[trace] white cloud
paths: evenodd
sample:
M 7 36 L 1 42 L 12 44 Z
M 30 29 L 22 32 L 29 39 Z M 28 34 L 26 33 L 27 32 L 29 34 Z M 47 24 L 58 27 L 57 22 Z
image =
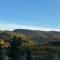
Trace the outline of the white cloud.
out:
M 11 30 L 9 31 L 16 29 L 25 29 L 36 30 L 49 31 L 60 31 L 60 29 L 55 29 L 42 27 L 30 26 L 21 25 L 11 24 L 0 24 L 0 30 Z

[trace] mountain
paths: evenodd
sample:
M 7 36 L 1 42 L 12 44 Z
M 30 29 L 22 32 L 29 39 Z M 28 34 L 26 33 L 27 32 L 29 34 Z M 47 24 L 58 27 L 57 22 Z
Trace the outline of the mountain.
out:
M 60 38 L 60 32 L 54 31 L 44 31 L 34 30 L 22 29 L 16 29 L 14 30 L 13 31 L 13 32 L 26 34 L 31 34 L 32 35 L 36 34 L 36 35 L 41 37 L 41 36 L 45 38 Z
M 60 32 L 56 31 L 44 31 L 34 30 L 22 29 L 17 29 L 13 30 L 13 32 L 22 33 L 24 34 L 31 35 L 33 40 L 39 43 L 49 41 L 54 41 L 58 40 L 56 41 L 60 40 Z
M 31 40 L 37 43 L 42 44 L 40 43 L 45 43 L 49 41 L 60 41 L 60 32 L 54 31 L 44 31 L 34 30 L 22 29 L 16 29 L 12 31 L 0 31 L 0 39 L 2 39 L 6 41 L 7 42 L 11 41 L 14 35 L 16 35 L 18 37 L 23 37 L 21 38 L 27 40 L 25 41 L 30 41 Z M 31 38 L 32 36 L 32 40 Z

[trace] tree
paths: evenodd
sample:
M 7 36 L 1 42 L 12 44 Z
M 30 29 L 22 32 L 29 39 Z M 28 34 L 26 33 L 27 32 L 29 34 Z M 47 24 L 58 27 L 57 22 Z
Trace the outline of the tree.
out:
M 10 54 L 9 55 L 11 59 L 9 60 L 20 60 L 20 57 L 21 53 L 20 55 L 21 50 L 20 52 L 21 40 L 21 38 L 16 38 L 16 36 L 14 36 L 13 41 L 11 43 Z

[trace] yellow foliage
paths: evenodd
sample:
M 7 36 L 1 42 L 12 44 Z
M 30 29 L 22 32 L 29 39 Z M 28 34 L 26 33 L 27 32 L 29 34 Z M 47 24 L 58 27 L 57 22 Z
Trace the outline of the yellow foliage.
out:
M 4 40 L 0 39 L 0 44 L 3 44 L 4 42 Z

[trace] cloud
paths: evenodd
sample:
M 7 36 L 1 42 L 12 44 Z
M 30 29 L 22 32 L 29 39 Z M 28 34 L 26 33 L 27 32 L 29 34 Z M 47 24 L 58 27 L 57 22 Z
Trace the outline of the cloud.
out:
M 10 30 L 11 31 L 15 29 L 27 29 L 34 30 L 47 31 L 60 31 L 60 29 L 47 28 L 43 27 L 31 26 L 20 25 L 14 24 L 0 24 L 0 30 Z

